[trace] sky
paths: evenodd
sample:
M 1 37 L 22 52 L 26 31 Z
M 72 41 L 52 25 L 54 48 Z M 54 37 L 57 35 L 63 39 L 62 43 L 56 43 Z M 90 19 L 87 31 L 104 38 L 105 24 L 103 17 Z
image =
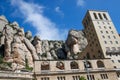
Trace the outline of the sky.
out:
M 15 21 L 17 21 L 20 27 L 24 28 L 25 32 L 29 30 L 31 31 L 33 36 L 37 35 L 40 36 L 41 39 L 54 40 L 66 40 L 68 33 L 68 31 L 72 29 L 77 30 L 83 30 L 84 28 L 82 24 L 82 21 L 84 17 L 87 10 L 103 10 L 108 11 L 116 28 L 119 34 L 120 32 L 120 26 L 119 28 L 120 22 L 120 0 L 0 0 L 0 15 L 4 15 L 11 23 Z

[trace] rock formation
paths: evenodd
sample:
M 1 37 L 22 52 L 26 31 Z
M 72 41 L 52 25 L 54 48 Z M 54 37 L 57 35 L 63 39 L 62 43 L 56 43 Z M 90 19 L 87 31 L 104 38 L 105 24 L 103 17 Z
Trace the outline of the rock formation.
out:
M 70 59 L 77 59 L 78 55 L 79 54 L 80 54 L 87 45 L 88 43 L 87 44 L 87 39 L 86 39 L 84 34 L 83 31 L 71 30 L 70 29 L 66 42 L 66 46 L 65 47 L 67 54 L 67 58 Z
M 17 22 L 10 23 L 4 16 L 0 16 L 0 53 L 1 51 L 0 56 L 4 57 L 3 58 L 3 63 L 11 63 L 11 65 L 9 65 L 9 69 L 13 70 L 20 69 L 25 69 L 27 65 L 27 67 L 33 68 L 33 60 L 49 60 L 66 59 L 77 59 L 78 56 L 77 55 L 86 47 L 87 43 L 87 41 L 84 35 L 83 31 L 70 30 L 68 34 L 68 37 L 66 41 L 65 42 L 63 41 L 41 40 L 39 36 L 32 37 L 32 33 L 29 31 L 28 30 L 25 34 L 24 31 L 24 29 L 20 27 L 19 26 Z M 1 65 L 1 62 L 0 64 Z M 1 69 L 1 66 L 0 67 Z

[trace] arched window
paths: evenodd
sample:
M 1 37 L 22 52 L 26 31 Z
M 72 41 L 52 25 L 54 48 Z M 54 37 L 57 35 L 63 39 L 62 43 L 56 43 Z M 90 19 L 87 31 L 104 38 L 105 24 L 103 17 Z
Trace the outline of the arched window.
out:
M 98 68 L 103 68 L 104 67 L 104 63 L 101 61 L 97 61 L 97 64 Z
M 105 16 L 107 15 L 103 13 L 104 18 L 107 20 L 108 20 L 107 16 Z
M 49 63 L 45 61 L 41 63 L 41 70 L 49 70 L 50 68 Z
M 93 14 L 96 20 L 97 19 L 99 18 L 97 16 L 96 13 L 93 13 Z
M 79 67 L 78 68 L 78 63 L 74 61 L 70 63 L 71 69 L 78 69 Z
M 100 13 L 98 13 L 100 19 L 103 19 Z
M 63 70 L 64 68 L 64 63 L 60 61 L 59 60 L 56 64 L 56 67 L 59 69 Z
M 85 61 L 84 64 L 85 68 L 92 68 L 92 66 L 90 62 L 89 61 Z

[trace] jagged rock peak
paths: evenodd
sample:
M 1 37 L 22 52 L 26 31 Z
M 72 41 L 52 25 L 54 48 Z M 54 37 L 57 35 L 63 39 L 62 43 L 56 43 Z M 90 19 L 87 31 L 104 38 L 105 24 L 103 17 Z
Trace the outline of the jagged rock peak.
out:
M 6 22 L 8 22 L 8 21 L 4 15 L 0 15 L 0 20 L 2 20 Z

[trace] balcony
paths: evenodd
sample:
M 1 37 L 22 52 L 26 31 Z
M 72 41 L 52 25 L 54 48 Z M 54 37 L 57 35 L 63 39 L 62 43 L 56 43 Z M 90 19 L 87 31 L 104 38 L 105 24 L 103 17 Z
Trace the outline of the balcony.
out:
M 33 73 L 27 72 L 22 72 L 16 73 L 18 72 L 5 71 L 0 71 L 0 77 L 3 78 L 18 79 L 16 78 L 27 79 L 31 79 L 29 80 L 33 79 L 33 75 L 32 77 Z
M 106 54 L 119 54 L 120 52 L 120 50 L 108 50 L 107 49 Z

